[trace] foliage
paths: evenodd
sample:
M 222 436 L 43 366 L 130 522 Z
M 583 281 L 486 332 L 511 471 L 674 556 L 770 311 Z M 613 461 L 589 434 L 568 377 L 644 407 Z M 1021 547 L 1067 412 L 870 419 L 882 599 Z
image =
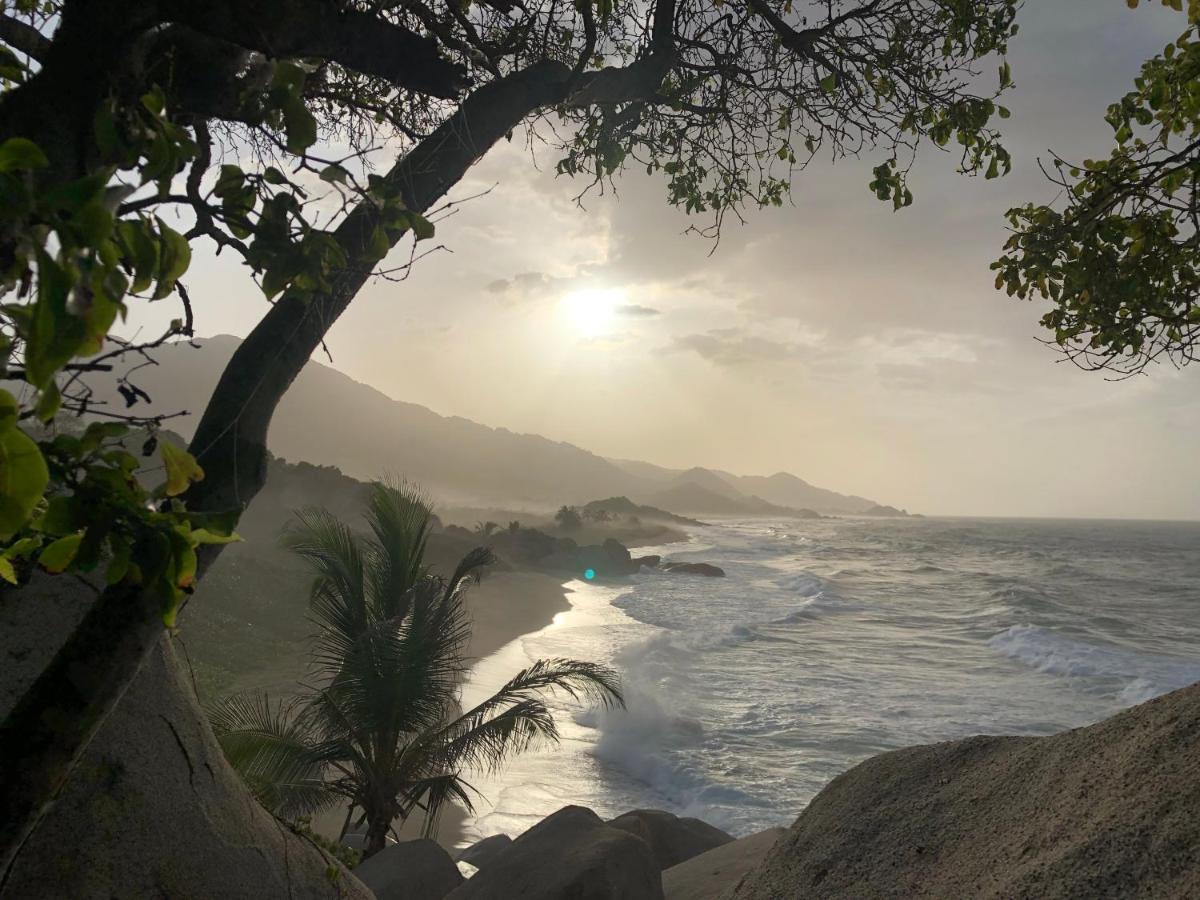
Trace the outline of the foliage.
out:
M 1013 232 L 996 264 L 996 286 L 1022 299 L 1038 297 L 1052 304 L 1041 320 L 1060 349 L 1079 365 L 1129 376 L 1163 356 L 1180 366 L 1193 360 L 1200 329 L 1200 228 L 1200 24 L 1200 3 L 1188 2 L 1188 26 L 1179 38 L 1144 64 L 1132 90 L 1107 109 L 1106 120 L 1113 130 L 1114 143 L 1108 157 L 1073 163 L 1055 157 L 1051 179 L 1062 191 L 1063 207 L 1032 204 L 1010 210 L 1007 216 Z M 1182 13 L 1184 0 L 1163 0 L 1162 4 Z
M 370 534 L 363 537 L 320 508 L 301 511 L 286 541 L 316 574 L 310 598 L 312 616 L 319 629 L 314 648 L 312 680 L 295 699 L 272 699 L 261 693 L 230 696 L 213 707 L 210 718 L 224 752 L 265 805 L 285 817 L 305 816 L 339 802 L 362 810 L 368 825 L 367 855 L 382 849 L 392 822 L 420 813 L 430 834 L 446 800 L 471 804 L 464 770 L 491 770 L 537 741 L 556 739 L 557 729 L 543 694 L 555 690 L 608 705 L 622 702 L 614 673 L 602 666 L 568 660 L 540 660 L 513 677 L 498 692 L 467 712 L 456 715 L 458 691 L 467 666 L 463 653 L 470 630 L 464 605 L 465 590 L 493 555 L 483 547 L 470 552 L 447 579 L 430 572 L 423 561 L 431 514 L 426 501 L 412 488 L 375 483 L 370 492 L 367 516 Z
M 569 531 L 574 531 L 581 528 L 583 523 L 581 515 L 575 508 L 564 505 L 556 512 L 554 519 L 555 521 L 562 530 Z

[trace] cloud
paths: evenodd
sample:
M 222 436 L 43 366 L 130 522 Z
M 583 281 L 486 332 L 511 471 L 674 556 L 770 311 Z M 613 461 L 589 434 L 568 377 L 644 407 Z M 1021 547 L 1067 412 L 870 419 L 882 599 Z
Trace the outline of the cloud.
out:
M 642 305 L 636 304 L 623 304 L 615 307 L 614 310 L 615 314 L 619 316 L 643 318 L 644 317 L 653 317 L 661 314 L 660 310 Z
M 704 359 L 718 366 L 737 366 L 760 362 L 778 362 L 797 357 L 805 348 L 799 344 L 773 340 L 746 333 L 740 328 L 713 329 L 705 333 L 696 333 L 673 338 L 671 350 L 694 352 Z

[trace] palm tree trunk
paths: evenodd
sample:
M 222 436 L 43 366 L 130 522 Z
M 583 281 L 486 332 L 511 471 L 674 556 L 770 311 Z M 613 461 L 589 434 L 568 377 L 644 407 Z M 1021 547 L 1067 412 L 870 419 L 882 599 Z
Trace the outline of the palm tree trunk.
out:
M 390 821 L 386 816 L 371 816 L 368 820 L 368 828 L 363 855 L 364 860 L 385 848 Z

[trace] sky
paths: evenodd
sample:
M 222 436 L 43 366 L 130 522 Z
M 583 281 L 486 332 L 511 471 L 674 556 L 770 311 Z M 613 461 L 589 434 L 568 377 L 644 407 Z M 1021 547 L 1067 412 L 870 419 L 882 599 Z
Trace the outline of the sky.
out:
M 390 395 L 447 414 L 576 444 L 602 455 L 683 468 L 700 465 L 751 475 L 787 470 L 813 483 L 933 515 L 1200 518 L 1198 371 L 1159 366 L 1148 376 L 1117 383 L 1076 369 L 1038 341 L 1040 307 L 997 293 L 989 267 L 1006 239 L 1003 211 L 1017 204 L 1054 199 L 1036 164 L 1051 148 L 1069 158 L 1106 155 L 1111 141 L 1103 110 L 1128 89 L 1140 63 L 1183 30 L 1182 16 L 1153 4 L 1131 12 L 1123 0 L 1027 0 L 1009 57 L 1017 87 L 1005 99 L 1013 117 L 1002 124 L 1015 169 L 1009 177 L 989 182 L 955 174 L 956 156 L 925 147 L 910 178 L 916 205 L 896 214 L 866 189 L 879 156 L 814 163 L 796 178 L 791 206 L 752 213 L 746 226 L 728 225 L 718 247 L 686 230 L 690 220 L 667 205 L 663 182 L 633 173 L 619 181 L 618 194 L 574 200 L 583 185 L 534 166 L 519 140 L 495 148 L 451 194 L 471 199 L 438 225 L 439 251 L 422 260 L 402 283 L 379 281 L 365 288 L 328 336 L 333 367 Z M 187 278 L 201 335 L 248 333 L 267 306 L 243 269 L 200 251 Z

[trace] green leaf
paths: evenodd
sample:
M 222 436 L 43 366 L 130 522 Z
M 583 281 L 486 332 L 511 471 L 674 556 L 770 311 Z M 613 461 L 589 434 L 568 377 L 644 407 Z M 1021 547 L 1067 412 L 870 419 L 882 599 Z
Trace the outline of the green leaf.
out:
M 819 84 L 823 91 L 827 93 L 833 93 L 836 89 L 838 85 L 838 77 L 836 73 L 831 73 L 820 80 Z
M 40 248 L 38 252 L 38 300 L 34 307 L 25 350 L 27 379 L 35 388 L 44 388 L 56 372 L 74 356 L 86 336 L 85 322 L 68 312 L 68 301 L 72 285 L 69 273 Z
M 408 214 L 412 224 L 412 229 L 416 240 L 419 241 L 429 239 L 433 237 L 435 233 L 435 225 L 418 213 L 410 211 Z
M 18 583 L 15 570 L 11 561 L 5 557 L 0 557 L 0 578 L 14 585 Z
M 73 533 L 81 529 L 85 523 L 81 514 L 80 504 L 74 497 L 56 496 L 50 500 L 45 513 L 39 517 L 35 524 L 36 529 L 55 537 Z
M 203 480 L 204 472 L 192 455 L 185 450 L 177 447 L 168 441 L 160 439 L 159 446 L 160 455 L 164 463 L 167 479 L 164 489 L 165 496 L 176 496 L 186 491 L 191 482 Z
M 7 541 L 26 524 L 45 490 L 49 479 L 49 473 L 44 459 L 36 443 L 18 428 L 10 427 L 0 433 L 0 541 Z
M 38 146 L 28 139 L 17 137 L 12 137 L 0 144 L 0 173 L 15 171 L 27 171 L 43 168 L 49 165 L 48 159 Z
M 336 164 L 331 164 L 322 170 L 319 176 L 321 180 L 331 183 L 345 183 L 349 180 L 350 174 L 343 166 Z
M 56 540 L 46 547 L 39 556 L 38 562 L 47 571 L 54 574 L 62 573 L 73 561 L 78 551 L 83 538 L 83 533 L 76 533 Z
M 183 236 L 159 220 L 160 244 L 158 283 L 152 299 L 161 299 L 169 295 L 174 288 L 175 282 L 187 269 L 190 264 L 191 252 L 189 244 Z
M 19 407 L 17 402 L 13 395 L 7 391 L 0 389 L 0 434 L 16 426 L 18 419 L 19 411 Z
M 287 150 L 292 153 L 300 154 L 317 141 L 317 124 L 315 119 L 308 110 L 303 101 L 298 95 L 292 95 L 285 101 L 283 108 Z

